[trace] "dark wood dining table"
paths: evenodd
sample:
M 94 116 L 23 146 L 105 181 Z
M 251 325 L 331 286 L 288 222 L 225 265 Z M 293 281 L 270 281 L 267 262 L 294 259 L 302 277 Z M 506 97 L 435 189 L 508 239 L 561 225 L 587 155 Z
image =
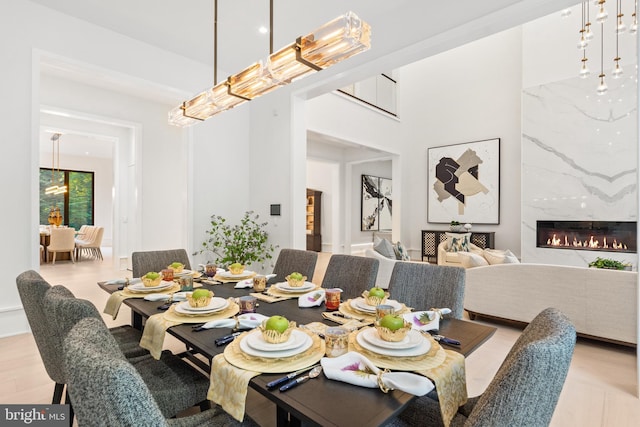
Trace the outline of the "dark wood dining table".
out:
M 402 411 L 415 396 L 395 389 L 386 394 L 377 389 L 365 388 L 327 379 L 324 375 L 286 392 L 267 389 L 267 383 L 285 374 L 261 374 L 250 381 L 249 386 L 277 405 L 277 426 L 293 426 L 300 425 L 301 421 L 314 425 L 329 426 L 348 426 L 361 425 L 374 426 L 383 425 Z M 195 333 L 190 323 L 170 327 L 167 332 L 185 344 L 187 349 L 186 355 L 208 373 L 212 358 L 223 352 L 225 347 L 215 345 L 215 339 L 227 335 L 231 332 L 231 328 L 214 328 Z M 461 346 L 441 345 L 446 349 L 454 350 L 466 356 L 470 354 L 493 335 L 497 328 L 457 319 L 442 319 L 438 333 L 461 341 Z M 297 298 L 272 303 L 260 302 L 257 312 L 267 316 L 282 315 L 301 324 L 320 322 L 333 326 L 337 326 L 333 322 L 323 319 L 322 314 L 326 307 L 299 308 Z M 128 298 L 123 302 L 131 308 L 133 327 L 143 328 L 145 318 L 162 312 L 157 309 L 163 303 L 147 301 L 142 298 Z M 233 283 L 204 286 L 214 292 L 216 296 L 224 298 L 232 297 L 236 298 L 251 293 L 252 289 L 235 289 Z M 118 285 L 109 285 L 102 282 L 98 285 L 107 292 L 112 293 L 118 289 Z M 199 354 L 210 363 L 203 362 L 201 357 L 193 358 L 193 354 Z

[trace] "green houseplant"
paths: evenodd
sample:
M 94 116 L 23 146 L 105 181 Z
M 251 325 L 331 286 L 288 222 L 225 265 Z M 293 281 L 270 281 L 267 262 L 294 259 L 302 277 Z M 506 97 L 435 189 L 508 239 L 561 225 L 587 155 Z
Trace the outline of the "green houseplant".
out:
M 610 269 L 623 270 L 630 270 L 631 266 L 630 264 L 626 264 L 619 261 L 608 258 L 597 257 L 596 259 L 588 264 L 589 267 L 594 268 Z
M 260 216 L 251 211 L 246 211 L 239 224 L 233 225 L 229 224 L 225 218 L 215 214 L 211 216 L 210 227 L 206 232 L 207 237 L 202 243 L 202 249 L 194 254 L 211 253 L 215 255 L 217 263 L 225 267 L 236 262 L 245 265 L 256 263 L 264 263 L 272 258 L 275 247 L 268 243 L 268 234 L 265 229 L 268 222 L 258 222 Z

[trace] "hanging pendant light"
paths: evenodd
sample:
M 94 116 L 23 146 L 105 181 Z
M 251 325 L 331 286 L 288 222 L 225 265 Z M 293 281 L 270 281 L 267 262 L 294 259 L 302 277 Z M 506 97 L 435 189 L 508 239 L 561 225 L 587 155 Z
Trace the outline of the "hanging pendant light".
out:
M 608 13 L 605 8 L 604 5 L 606 1 L 607 0 L 600 0 L 598 1 L 599 9 L 598 13 L 596 17 L 596 22 L 598 23 L 602 23 L 606 21 L 608 17 Z
M 67 189 L 66 185 L 59 186 L 55 183 L 56 155 L 56 142 L 58 147 L 57 151 L 57 155 L 58 173 L 60 172 L 60 162 L 59 158 L 60 152 L 59 143 L 60 145 L 60 133 L 53 134 L 51 139 L 52 143 L 52 152 L 51 185 L 45 189 L 45 194 L 48 195 L 52 194 L 54 195 L 67 193 Z
M 605 77 L 603 65 L 603 59 L 604 57 L 603 52 L 604 40 L 603 42 L 604 36 L 604 30 L 603 32 L 604 26 L 601 22 L 601 68 L 599 77 L 600 81 L 596 91 L 599 96 L 604 95 L 608 90 L 608 88 L 605 81 Z
M 637 0 L 634 0 L 634 11 L 632 14 L 632 23 L 629 28 L 629 33 L 632 34 L 636 34 L 638 25 L 637 24 Z

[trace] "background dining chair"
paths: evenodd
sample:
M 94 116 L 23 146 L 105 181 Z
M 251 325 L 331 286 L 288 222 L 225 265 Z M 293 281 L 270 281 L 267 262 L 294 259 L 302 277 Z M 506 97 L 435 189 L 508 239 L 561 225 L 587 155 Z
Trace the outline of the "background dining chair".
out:
M 206 425 L 215 426 L 241 425 L 218 407 L 207 410 L 190 416 L 172 419 L 168 419 L 156 402 L 146 383 L 139 373 L 122 355 L 115 351 L 116 347 L 113 337 L 109 334 L 98 319 L 86 318 L 77 323 L 64 340 L 64 362 L 67 367 L 71 399 L 74 403 L 79 425 L 104 426 L 177 426 L 181 427 Z M 246 417 L 245 425 L 256 425 L 250 418 Z M 173 390 L 176 400 L 180 398 L 178 390 Z M 167 382 L 165 387 L 170 388 L 172 383 Z
M 313 277 L 318 256 L 316 252 L 303 250 L 289 249 L 282 249 L 279 254 L 272 273 L 277 275 L 270 279 L 268 283 L 278 283 L 286 281 L 285 277 L 293 272 L 298 272 L 307 277 L 307 281 L 311 282 Z
M 131 257 L 132 263 L 132 274 L 135 278 L 140 277 L 149 272 L 159 272 L 164 269 L 173 262 L 179 262 L 183 264 L 185 269 L 191 269 L 189 259 L 186 250 L 182 249 L 173 249 L 169 250 L 134 252 L 133 252 Z
M 82 240 L 76 239 L 75 242 L 77 250 L 77 259 L 81 261 L 82 254 L 87 253 L 96 259 L 103 260 L 103 256 L 101 250 L 101 244 L 103 239 L 104 231 L 104 227 L 99 226 L 94 228 L 94 230 L 88 240 Z
M 75 263 L 75 230 L 72 228 L 51 228 L 50 244 L 47 247 L 47 252 L 48 256 L 53 253 L 52 264 L 55 264 L 56 254 L 60 252 L 64 253 L 69 252 L 72 262 Z
M 329 260 L 322 283 L 322 288 L 339 288 L 343 290 L 341 297 L 344 300 L 360 296 L 362 292 L 375 286 L 379 264 L 378 260 L 364 257 L 340 254 L 333 254 Z
M 62 286 L 55 286 L 48 291 L 45 296 L 45 306 L 49 320 L 55 325 L 54 332 L 57 338 L 56 350 L 62 360 L 63 348 L 62 343 L 70 331 L 82 320 L 88 318 L 95 319 L 101 326 L 94 326 L 95 332 L 104 335 L 103 331 L 107 331 L 113 338 L 108 341 L 116 344 L 111 351 L 132 364 L 140 374 L 162 412 L 165 416 L 170 417 L 199 404 L 202 409 L 208 409 L 210 405 L 206 399 L 206 395 L 209 387 L 209 380 L 197 370 L 180 358 L 167 351 L 162 353 L 160 360 L 155 359 L 145 352 L 135 357 L 126 357 L 120 344 L 110 332 L 100 317 L 96 317 L 97 311 L 90 310 L 96 308 L 88 301 L 68 297 Z M 69 372 L 67 368 L 66 373 L 67 381 Z
M 394 266 L 389 285 L 389 290 L 391 297 L 417 310 L 427 310 L 431 308 L 449 308 L 453 311 L 449 316 L 460 319 L 463 317 L 464 305 L 465 277 L 465 269 L 460 267 L 443 266 L 433 265 L 426 263 L 399 262 Z
M 545 427 L 549 425 L 568 372 L 576 341 L 576 332 L 574 326 L 565 315 L 555 308 L 547 308 L 537 315 L 524 331 L 513 346 L 484 393 L 477 397 L 471 398 L 458 411 L 450 425 L 470 427 L 475 426 L 502 426 Z M 442 426 L 439 402 L 431 398 L 431 394 L 417 399 L 389 425 L 396 427 L 403 426 Z

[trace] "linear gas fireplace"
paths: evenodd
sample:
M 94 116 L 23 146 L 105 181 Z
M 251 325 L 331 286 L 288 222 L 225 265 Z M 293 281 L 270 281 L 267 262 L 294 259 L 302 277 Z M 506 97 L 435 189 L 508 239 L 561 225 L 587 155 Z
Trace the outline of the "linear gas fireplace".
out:
M 537 221 L 537 247 L 548 248 L 583 250 L 631 253 L 637 253 L 637 227 L 636 222 L 594 221 Z

